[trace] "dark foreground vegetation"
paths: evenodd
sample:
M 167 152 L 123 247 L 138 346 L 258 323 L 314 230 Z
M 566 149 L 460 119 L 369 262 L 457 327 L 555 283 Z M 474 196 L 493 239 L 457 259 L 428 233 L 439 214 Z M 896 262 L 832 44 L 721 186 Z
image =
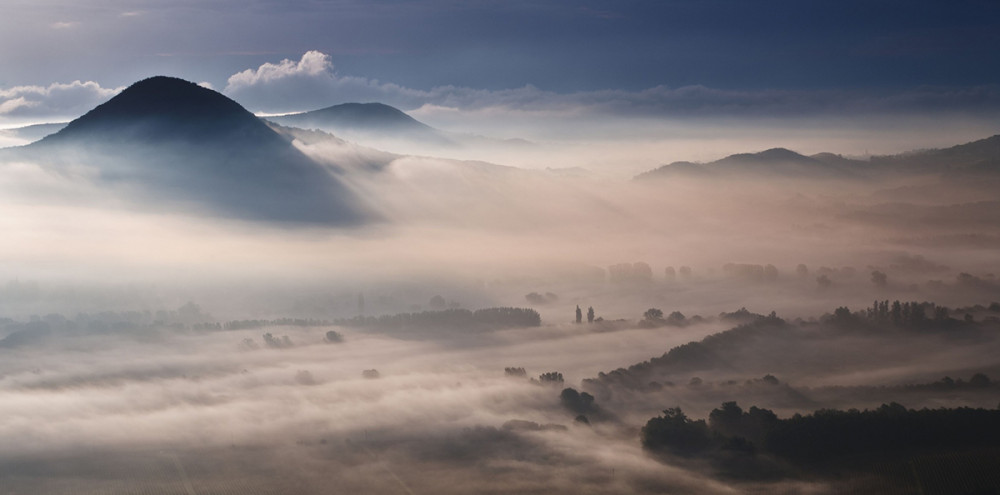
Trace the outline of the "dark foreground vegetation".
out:
M 856 481 L 859 474 L 869 475 L 883 483 L 898 486 L 916 483 L 915 493 L 998 493 L 1000 482 L 996 465 L 1000 457 L 1000 410 L 976 408 L 909 409 L 895 402 L 870 410 L 847 410 L 823 409 L 807 415 L 798 414 L 782 420 L 771 411 L 753 406 L 745 411 L 735 402 L 726 402 L 711 412 L 707 421 L 690 419 L 679 407 L 666 409 L 661 416 L 651 418 L 641 430 L 642 445 L 652 452 L 674 458 L 707 460 L 723 475 L 747 479 L 801 477 L 845 478 Z M 958 456 L 967 460 L 955 465 L 945 462 L 946 458 Z M 893 474 L 901 463 L 908 463 L 912 470 Z M 858 488 L 863 493 L 877 493 L 868 488 Z M 931 458 L 941 458 L 933 465 L 928 465 Z

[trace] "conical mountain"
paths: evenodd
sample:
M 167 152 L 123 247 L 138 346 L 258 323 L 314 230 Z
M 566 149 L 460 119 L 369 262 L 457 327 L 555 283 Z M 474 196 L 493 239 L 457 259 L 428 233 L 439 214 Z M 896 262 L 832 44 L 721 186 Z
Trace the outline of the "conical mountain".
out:
M 264 122 L 224 95 L 181 79 L 157 76 L 135 83 L 110 100 L 72 122 L 60 131 L 26 147 L 30 156 L 41 161 L 58 164 L 67 160 L 82 161 L 99 169 L 101 178 L 110 186 L 121 184 L 170 203 L 201 206 L 206 213 L 252 220 L 333 224 L 352 224 L 363 220 L 355 200 L 332 172 L 306 156 Z

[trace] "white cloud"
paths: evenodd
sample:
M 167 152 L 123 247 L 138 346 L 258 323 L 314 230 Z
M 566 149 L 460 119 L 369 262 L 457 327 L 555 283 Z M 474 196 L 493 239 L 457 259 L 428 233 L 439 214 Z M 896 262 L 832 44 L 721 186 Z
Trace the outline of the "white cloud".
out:
M 249 69 L 233 75 L 228 80 L 228 88 L 238 88 L 242 86 L 249 86 L 261 83 L 267 83 L 272 81 L 303 76 L 310 77 L 316 76 L 333 70 L 333 66 L 329 56 L 317 51 L 307 51 L 297 63 L 286 58 L 277 64 L 266 63 L 260 66 L 256 71 Z
M 316 51 L 308 51 L 297 61 L 285 59 L 276 64 L 266 62 L 255 70 L 249 69 L 230 76 L 223 92 L 255 111 L 273 111 L 282 112 L 314 109 L 339 103 L 355 101 L 382 101 L 408 108 L 418 106 L 431 97 L 430 93 L 415 90 L 392 84 L 383 84 L 376 80 L 362 77 L 344 76 L 337 74 L 329 55 Z
M 284 112 L 315 109 L 340 103 L 378 101 L 409 110 L 429 107 L 502 114 L 517 113 L 614 115 L 648 117 L 734 116 L 741 117 L 788 117 L 834 115 L 866 115 L 938 112 L 964 112 L 997 114 L 1000 110 L 1000 86 L 955 89 L 922 87 L 885 94 L 868 91 L 817 90 L 728 90 L 696 85 L 675 88 L 660 86 L 635 91 L 610 89 L 564 93 L 547 91 L 529 84 L 518 88 L 491 90 L 452 86 L 440 86 L 425 90 L 410 88 L 369 78 L 338 74 L 329 55 L 316 51 L 308 51 L 297 61 L 287 59 L 240 72 L 230 77 L 223 92 L 255 111 Z
M 120 92 L 124 88 L 104 88 L 94 81 L 82 82 L 78 80 L 71 83 L 55 83 L 48 86 L 17 86 L 7 89 L 0 89 L 0 117 L 13 118 L 72 118 L 82 114 Z

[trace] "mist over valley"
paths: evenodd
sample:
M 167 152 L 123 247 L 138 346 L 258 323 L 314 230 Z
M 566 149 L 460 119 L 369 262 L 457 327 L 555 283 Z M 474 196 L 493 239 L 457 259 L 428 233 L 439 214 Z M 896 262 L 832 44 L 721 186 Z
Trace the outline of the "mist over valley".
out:
M 816 146 L 845 140 L 789 134 L 786 142 L 763 142 L 771 136 L 720 132 L 718 147 L 649 129 L 630 117 L 602 127 L 591 117 L 559 116 L 560 128 L 543 132 L 515 125 L 490 136 L 505 116 L 471 130 L 425 124 L 419 117 L 441 111 L 427 106 L 406 112 L 382 102 L 338 103 L 307 111 L 257 116 L 224 93 L 181 79 L 156 75 L 129 85 L 67 124 L 32 125 L 3 131 L 16 145 L 0 149 L 0 204 L 4 236 L 0 256 L 0 493 L 744 493 L 993 493 L 997 489 L 1000 268 L 1000 136 L 977 135 L 945 145 L 872 154 Z

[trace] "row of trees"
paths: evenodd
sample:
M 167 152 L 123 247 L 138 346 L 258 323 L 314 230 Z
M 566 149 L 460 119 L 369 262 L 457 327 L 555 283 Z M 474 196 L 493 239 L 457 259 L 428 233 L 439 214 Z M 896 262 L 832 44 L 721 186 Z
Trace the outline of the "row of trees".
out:
M 538 312 L 530 308 L 496 307 L 471 311 L 467 309 L 450 309 L 439 311 L 426 311 L 418 313 L 403 313 L 373 317 L 358 316 L 354 318 L 336 320 L 332 323 L 343 326 L 365 327 L 383 331 L 438 330 L 483 331 L 520 327 L 536 327 L 541 325 L 541 319 Z
M 875 325 L 891 325 L 899 327 L 949 329 L 961 324 L 961 322 L 951 317 L 953 311 L 946 307 L 937 305 L 932 302 L 906 302 L 882 300 L 875 300 L 871 306 L 853 314 L 848 307 L 839 307 L 826 319 L 831 323 L 843 327 L 865 327 Z M 969 323 L 974 321 L 973 314 L 959 310 L 963 314 L 962 321 Z M 996 307 L 1000 311 L 1000 303 Z

